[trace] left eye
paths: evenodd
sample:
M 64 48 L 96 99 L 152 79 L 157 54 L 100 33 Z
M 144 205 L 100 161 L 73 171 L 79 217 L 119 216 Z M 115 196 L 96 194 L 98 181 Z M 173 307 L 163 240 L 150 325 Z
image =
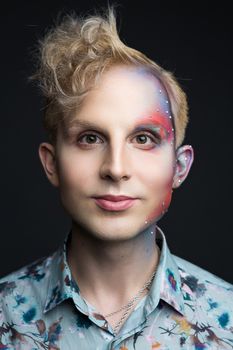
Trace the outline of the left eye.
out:
M 159 140 L 158 136 L 157 138 L 152 136 L 153 135 L 143 134 L 139 134 L 134 137 L 135 139 L 136 137 L 137 143 L 144 145 L 149 144 L 149 145 L 152 144 L 158 144 L 160 140 Z M 147 142 L 147 140 L 150 140 L 150 142 Z
M 152 141 L 153 141 L 152 137 L 148 135 L 143 134 L 139 134 L 141 135 L 138 135 L 135 137 L 140 144 L 145 144 L 148 138 L 149 139 Z

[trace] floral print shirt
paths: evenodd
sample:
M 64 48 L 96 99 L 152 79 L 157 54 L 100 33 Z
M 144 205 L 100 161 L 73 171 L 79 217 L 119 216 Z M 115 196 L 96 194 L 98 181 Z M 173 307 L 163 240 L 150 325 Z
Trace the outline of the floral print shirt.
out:
M 0 280 L 0 349 L 8 350 L 12 349 L 33 350 L 41 349 L 56 350 L 93 350 L 162 350 L 193 349 L 197 350 L 208 349 L 214 350 L 233 349 L 233 286 L 229 283 L 193 264 L 171 254 L 167 245 L 165 235 L 157 225 L 156 241 L 161 251 L 158 268 L 148 295 L 141 300 L 125 322 L 119 332 L 115 334 L 105 318 L 101 315 L 85 300 L 80 296 L 78 286 L 73 278 L 66 259 L 67 243 L 70 234 L 67 235 L 64 244 L 53 254 L 37 261 L 5 277 Z

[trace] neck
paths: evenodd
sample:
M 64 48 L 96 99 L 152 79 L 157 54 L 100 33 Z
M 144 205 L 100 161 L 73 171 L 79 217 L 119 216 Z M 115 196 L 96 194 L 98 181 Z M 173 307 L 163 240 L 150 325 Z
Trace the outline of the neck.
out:
M 92 304 L 103 310 L 106 304 L 106 300 L 116 307 L 126 302 L 141 289 L 143 285 L 152 275 L 159 261 L 159 250 L 155 242 L 155 233 L 151 235 L 151 226 L 146 230 L 141 232 L 133 238 L 125 241 L 115 241 L 113 242 L 100 240 L 80 230 L 73 226 L 72 230 L 71 243 L 68 252 L 67 260 L 72 272 L 72 274 L 78 285 L 83 296 Z

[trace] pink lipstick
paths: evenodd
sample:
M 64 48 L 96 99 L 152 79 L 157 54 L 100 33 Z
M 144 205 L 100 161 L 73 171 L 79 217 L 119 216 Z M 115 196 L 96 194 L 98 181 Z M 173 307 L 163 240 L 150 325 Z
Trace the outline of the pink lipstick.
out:
M 129 208 L 133 206 L 136 200 L 136 198 L 129 197 L 125 196 L 121 196 L 103 195 L 105 196 L 96 197 L 94 198 L 97 205 L 103 209 L 110 211 L 121 211 Z

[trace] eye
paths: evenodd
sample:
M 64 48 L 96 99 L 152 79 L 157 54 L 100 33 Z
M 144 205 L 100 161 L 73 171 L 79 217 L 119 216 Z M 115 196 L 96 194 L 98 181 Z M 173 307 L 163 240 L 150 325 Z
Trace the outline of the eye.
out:
M 161 140 L 159 136 L 155 136 L 150 134 L 144 133 L 140 133 L 142 134 L 139 134 L 134 137 L 137 141 L 138 144 L 148 146 L 146 147 L 152 148 L 159 144 L 160 144 Z M 149 142 L 146 141 L 150 140 L 149 141 Z
M 138 135 L 136 137 L 139 142 L 140 143 L 145 144 L 146 142 L 147 137 L 148 139 L 148 135 L 142 134 Z
M 96 144 L 96 140 L 99 139 L 98 135 L 97 135 L 93 133 L 87 133 L 89 134 L 84 134 L 79 138 L 78 143 L 82 144 L 83 145 L 88 144 L 86 145 Z M 101 142 L 103 141 L 99 142 L 97 143 L 103 143 Z M 84 143 L 83 141 L 84 139 Z

